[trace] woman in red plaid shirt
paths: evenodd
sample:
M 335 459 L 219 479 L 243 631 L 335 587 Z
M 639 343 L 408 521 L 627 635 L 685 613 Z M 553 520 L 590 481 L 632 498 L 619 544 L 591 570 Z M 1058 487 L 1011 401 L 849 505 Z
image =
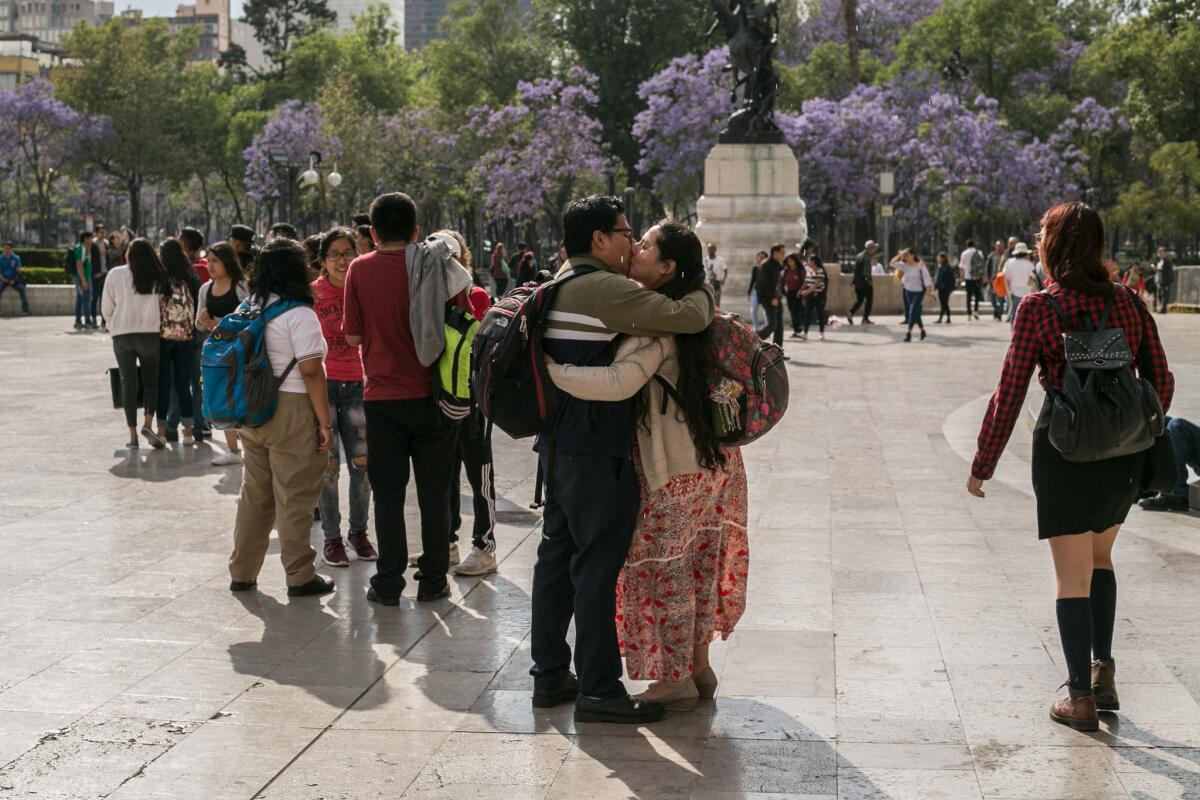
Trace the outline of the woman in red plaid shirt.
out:
M 1067 462 L 1050 443 L 1048 433 L 1050 403 L 1046 403 L 1034 431 L 1032 475 L 1037 504 L 1039 539 L 1049 539 L 1057 580 L 1057 618 L 1069 676 L 1069 696 L 1052 704 L 1052 719 L 1079 730 L 1098 730 L 1097 710 L 1119 709 L 1111 647 L 1115 614 L 1116 586 L 1111 555 L 1117 533 L 1139 491 L 1147 452 L 1087 463 Z M 1110 299 L 1114 302 L 1107 327 L 1121 327 L 1132 353 L 1136 353 L 1138 374 L 1153 385 L 1166 412 L 1172 397 L 1174 384 L 1152 315 L 1134 293 L 1112 282 L 1103 256 L 1105 237 L 1102 223 L 1095 211 L 1080 202 L 1054 206 L 1042 217 L 1038 248 L 1050 282 L 1044 291 L 1027 295 L 1020 303 L 999 385 L 988 404 L 967 486 L 969 493 L 983 498 L 982 484 L 991 477 L 1019 415 L 1035 365 L 1040 367 L 1039 381 L 1048 393 L 1061 390 L 1065 365 L 1062 335 L 1065 327 L 1046 296 L 1051 294 L 1070 320 L 1087 317 L 1096 323 Z

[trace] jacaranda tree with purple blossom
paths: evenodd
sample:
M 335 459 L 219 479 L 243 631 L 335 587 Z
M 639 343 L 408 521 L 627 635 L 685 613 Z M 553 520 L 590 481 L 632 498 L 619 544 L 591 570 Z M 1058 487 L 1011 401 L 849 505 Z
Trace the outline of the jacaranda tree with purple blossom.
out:
M 336 156 L 341 146 L 337 138 L 325 132 L 324 115 L 321 106 L 290 100 L 283 103 L 270 117 L 261 133 L 255 136 L 250 146 L 244 152 L 246 163 L 245 185 L 250 199 L 262 203 L 283 197 L 286 190 L 285 181 L 288 175 L 287 167 L 273 161 L 271 154 L 275 151 L 294 167 L 291 173 L 293 177 L 305 168 L 311 151 L 319 151 L 325 159 Z
M 579 68 L 570 68 L 564 79 L 552 78 L 520 83 L 515 102 L 497 109 L 485 107 L 476 110 L 467 128 L 481 154 L 474 171 L 474 185 L 482 195 L 485 212 L 490 219 L 529 225 L 544 216 L 551 230 L 557 231 L 559 211 L 573 195 L 601 187 L 603 178 L 617 168 L 602 137 L 602 126 L 591 113 L 598 102 L 595 76 Z
M 31 185 L 37 198 L 39 241 L 44 246 L 50 246 L 49 218 L 52 205 L 52 194 L 56 180 L 62 176 L 66 167 L 83 158 L 83 148 L 89 144 L 97 145 L 111 135 L 107 119 L 87 116 L 75 110 L 54 96 L 53 86 L 45 79 L 34 79 L 0 95 L 0 159 L 19 167 L 20 181 L 26 192 Z
M 700 193 L 705 159 L 734 107 L 730 93 L 731 81 L 724 68 L 728 61 L 728 48 L 720 47 L 700 56 L 689 54 L 673 60 L 639 87 L 638 96 L 647 106 L 635 118 L 633 133 L 641 146 L 637 170 L 651 176 L 652 185 L 662 203 L 679 216 L 682 208 L 693 204 Z

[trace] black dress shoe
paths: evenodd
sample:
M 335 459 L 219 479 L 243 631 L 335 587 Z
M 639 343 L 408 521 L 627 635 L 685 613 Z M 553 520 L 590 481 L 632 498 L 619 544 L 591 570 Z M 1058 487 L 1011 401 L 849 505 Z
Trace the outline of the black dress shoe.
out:
M 373 586 L 367 589 L 367 599 L 371 602 L 375 602 L 387 606 L 399 606 L 399 596 L 392 597 L 390 596 L 382 596 L 377 593 Z
M 256 589 L 257 585 L 256 581 L 242 581 L 232 580 L 229 587 L 231 592 L 242 592 Z
M 536 681 L 531 704 L 536 708 L 551 708 L 575 700 L 578 696 L 578 680 L 574 674 L 567 672 L 559 681 L 548 681 L 543 685 L 538 685 Z
M 311 596 L 327 594 L 335 590 L 335 585 L 333 581 L 320 575 L 315 575 L 310 581 L 303 585 L 288 587 L 287 593 L 289 597 Z
M 1144 510 L 1158 512 L 1189 512 L 1189 501 L 1187 497 L 1177 496 L 1169 494 L 1158 494 L 1152 497 L 1139 500 L 1139 506 Z
M 450 596 L 451 590 L 448 583 L 444 580 L 439 584 L 435 584 L 431 586 L 423 583 L 419 586 L 418 591 L 417 600 L 423 602 L 429 602 L 439 600 Z
M 594 697 L 581 694 L 577 697 L 574 718 L 576 722 L 596 723 L 641 724 L 658 721 L 664 718 L 666 711 L 664 704 L 635 699 L 625 695 L 610 697 Z

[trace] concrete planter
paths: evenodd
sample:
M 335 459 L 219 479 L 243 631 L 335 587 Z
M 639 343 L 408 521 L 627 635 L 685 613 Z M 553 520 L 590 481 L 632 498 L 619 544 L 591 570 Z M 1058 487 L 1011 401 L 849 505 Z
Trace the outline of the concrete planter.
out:
M 26 287 L 31 313 L 36 316 L 70 316 L 74 314 L 75 299 L 76 293 L 73 285 L 31 285 Z M 15 289 L 7 288 L 0 299 L 0 316 L 8 317 L 21 315 L 20 299 Z

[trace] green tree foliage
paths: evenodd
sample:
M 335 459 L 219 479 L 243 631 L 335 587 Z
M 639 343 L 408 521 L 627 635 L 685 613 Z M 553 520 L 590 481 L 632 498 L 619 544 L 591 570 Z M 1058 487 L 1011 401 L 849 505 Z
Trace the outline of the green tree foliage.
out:
M 114 135 L 108 144 L 89 155 L 98 168 L 120 180 L 130 195 L 130 225 L 137 230 L 141 224 L 141 190 L 147 178 L 174 178 L 186 173 L 190 155 L 179 146 L 181 132 L 192 122 L 184 112 L 180 90 L 187 64 L 195 49 L 194 33 L 186 31 L 173 38 L 167 30 L 166 20 L 152 19 L 131 27 L 118 18 L 97 27 L 78 26 L 65 45 L 74 63 L 56 73 L 57 92 L 77 110 L 110 117 Z
M 638 87 L 649 77 L 666 66 L 671 59 L 690 52 L 701 53 L 720 41 L 705 36 L 715 20 L 708 4 L 691 0 L 657 0 L 653 2 L 576 0 L 537 0 L 536 6 L 540 13 L 544 40 L 563 48 L 562 57 L 577 64 L 598 77 L 599 104 L 595 113 L 603 125 L 604 137 L 630 174 L 635 174 L 640 149 L 631 134 L 634 118 L 643 106 L 637 95 Z
M 530 17 L 521 12 L 518 0 L 456 0 L 449 8 L 441 24 L 442 37 L 428 44 L 420 53 L 421 82 L 420 98 L 427 103 L 435 104 L 451 118 L 461 118 L 470 107 L 503 105 L 516 96 L 518 81 L 531 81 L 550 74 L 550 50 L 532 34 Z
M 1151 186 L 1140 180 L 1132 183 L 1121 195 L 1110 215 L 1113 222 L 1145 233 L 1154 238 L 1186 239 L 1200 235 L 1200 147 L 1193 141 L 1164 144 L 1152 153 L 1148 164 L 1158 180 Z
M 781 67 L 781 88 L 779 103 L 781 109 L 798 111 L 806 100 L 817 98 L 838 99 L 845 97 L 858 82 L 854 76 L 847 47 L 833 42 L 824 42 L 810 52 L 806 61 L 792 67 Z M 863 82 L 873 83 L 881 71 L 883 66 L 866 51 L 860 50 L 858 54 L 860 77 Z
M 255 30 L 255 37 L 263 46 L 265 55 L 278 67 L 280 75 L 287 75 L 289 48 L 294 41 L 307 33 L 336 22 L 336 13 L 330 10 L 325 0 L 246 0 L 244 8 L 244 19 Z

